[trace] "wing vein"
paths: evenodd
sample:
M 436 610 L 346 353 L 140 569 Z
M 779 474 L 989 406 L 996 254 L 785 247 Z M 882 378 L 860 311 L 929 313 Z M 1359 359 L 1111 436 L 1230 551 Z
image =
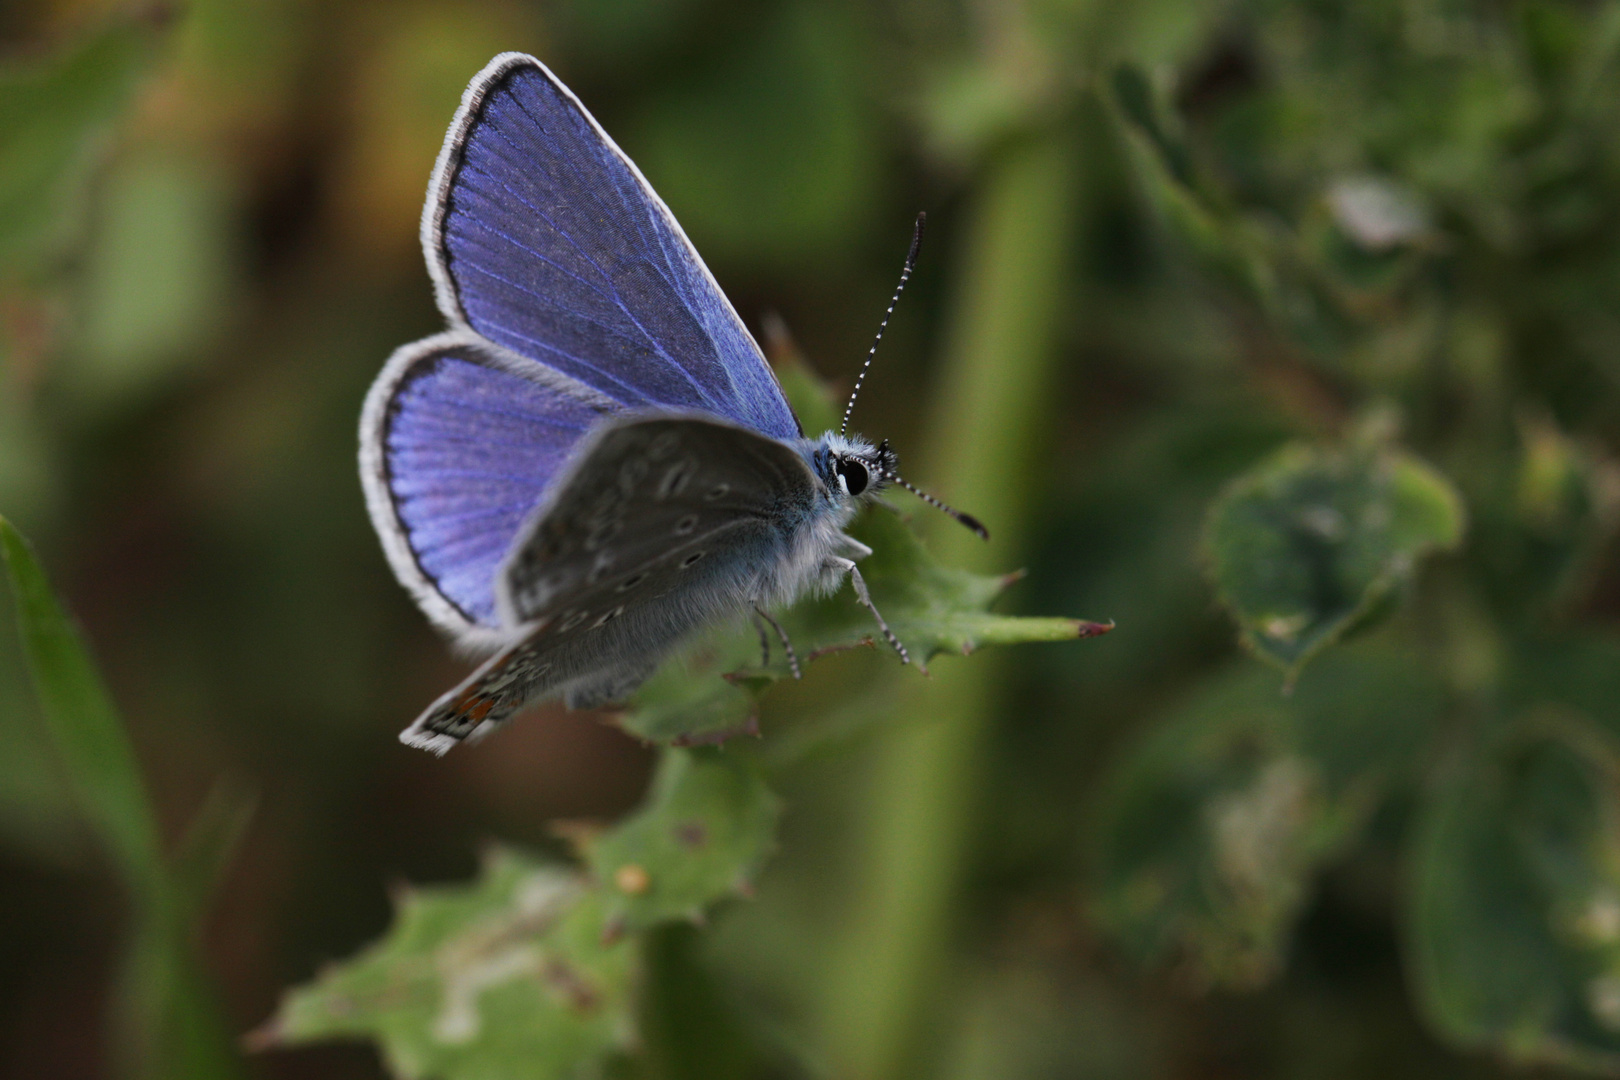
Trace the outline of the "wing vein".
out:
M 643 334 L 658 354 L 664 358 L 671 367 L 678 371 L 709 406 L 718 409 L 713 399 L 698 380 L 664 348 L 663 343 L 650 333 L 640 320 L 625 302 L 611 274 L 607 273 L 579 244 L 570 234 L 564 231 L 542 210 L 529 204 L 518 195 L 511 193 L 522 201 L 572 246 L 599 272 L 608 283 L 615 303 L 636 328 Z M 518 95 L 513 94 L 512 99 L 518 110 L 528 118 L 540 138 L 552 151 L 558 160 L 569 164 L 576 177 L 582 180 L 592 179 L 583 174 L 578 163 L 574 161 L 571 155 L 560 153 L 556 141 Z M 671 279 L 648 259 L 641 260 L 679 301 L 690 310 L 690 305 Z M 615 221 L 623 220 L 621 216 L 607 214 L 608 209 L 603 200 L 593 192 L 591 183 L 583 183 L 581 187 L 598 209 Z M 518 149 L 507 135 L 496 128 L 496 133 L 514 150 Z M 705 328 L 700 325 L 705 337 L 709 337 L 711 347 L 715 344 Z M 603 153 L 612 154 L 605 146 L 599 148 Z M 649 207 L 656 213 L 656 208 L 649 203 Z M 504 182 L 497 181 L 505 188 Z M 650 194 L 643 191 L 644 196 Z

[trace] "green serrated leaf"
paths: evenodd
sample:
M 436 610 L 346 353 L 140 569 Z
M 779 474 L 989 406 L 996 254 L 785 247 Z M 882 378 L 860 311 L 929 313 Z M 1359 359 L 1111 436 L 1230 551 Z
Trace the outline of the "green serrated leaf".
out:
M 630 710 L 617 719 L 627 732 L 652 742 L 677 746 L 721 742 L 734 736 L 757 732 L 758 699 L 763 690 L 774 682 L 775 676 L 739 680 L 732 673 L 760 660 L 758 641 L 730 625 L 711 630 L 686 647 L 673 662 L 666 663 L 635 693 Z
M 1106 633 L 1112 625 L 1062 618 L 1016 617 L 993 614 L 987 609 L 1018 576 L 984 576 L 939 564 L 899 515 L 879 506 L 862 515 L 849 532 L 874 550 L 860 565 L 875 604 L 919 668 L 941 653 L 967 654 L 983 646 L 1069 640 Z M 679 745 L 720 739 L 752 730 L 762 694 L 792 674 L 774 634 L 770 635 L 771 661 L 764 664 L 757 634 L 729 625 L 715 631 L 687 650 L 681 662 L 666 665 L 636 696 L 620 723 L 626 730 L 645 739 Z M 846 584 L 831 596 L 803 602 L 779 618 L 803 664 L 824 653 L 874 644 L 886 650 L 874 621 Z
M 987 609 L 1020 575 L 987 576 L 945 566 L 933 559 L 917 536 L 899 516 L 879 510 L 871 511 L 852 533 L 875 551 L 861 566 L 877 606 L 919 663 L 942 653 L 969 653 L 985 645 L 1068 640 L 1104 631 L 1100 625 L 1067 618 L 999 616 Z M 841 605 L 837 611 L 827 611 L 828 624 L 844 623 L 849 641 L 874 633 L 865 610 Z
M 707 906 L 725 897 L 747 891 L 757 871 L 774 847 L 780 803 L 751 762 L 715 749 L 665 751 L 646 805 L 624 822 L 588 843 L 585 854 L 594 876 L 607 893 L 607 912 L 614 926 L 636 931 L 670 919 L 699 919 Z
M 1222 599 L 1238 621 L 1244 642 L 1263 658 L 1287 670 L 1291 679 L 1317 653 L 1377 612 L 1425 554 L 1457 546 L 1465 529 L 1461 498 L 1443 475 L 1410 454 L 1386 448 L 1325 449 L 1294 444 L 1285 448 L 1233 483 L 1213 505 L 1204 536 L 1211 574 Z
M 0 265 L 16 262 L 59 245 L 71 230 L 85 199 L 86 180 L 114 121 L 124 109 L 153 58 L 157 26 L 152 20 L 115 22 L 63 54 L 43 61 L 15 63 L 0 68 Z
M 404 890 L 396 899 L 396 919 L 387 936 L 357 956 L 322 973 L 313 983 L 288 992 L 276 1016 L 249 1040 L 260 1049 L 345 1036 L 375 1038 L 395 1075 L 410 1080 L 494 1080 L 505 1077 L 572 1078 L 590 1071 L 604 1056 L 632 1042 L 631 989 L 636 954 L 632 944 L 609 935 L 602 892 L 568 869 L 502 848 L 491 851 L 478 880 L 472 884 Z
M 1494 1050 L 1519 1062 L 1551 1063 L 1614 1075 L 1620 1068 L 1620 743 L 1580 714 L 1562 709 L 1533 713 L 1459 752 L 1439 774 L 1418 826 L 1407 921 L 1416 993 L 1431 1022 L 1442 1034 L 1463 1047 Z
M 1410 657 L 1389 642 L 1372 642 L 1327 656 L 1302 677 L 1293 695 L 1284 699 L 1264 671 L 1247 663 L 1217 679 L 1128 754 L 1102 792 L 1095 846 L 1095 909 L 1101 923 L 1142 963 L 1179 963 L 1195 984 L 1253 987 L 1279 972 L 1286 943 L 1318 869 L 1354 841 L 1392 779 L 1408 769 L 1442 707 L 1440 687 Z

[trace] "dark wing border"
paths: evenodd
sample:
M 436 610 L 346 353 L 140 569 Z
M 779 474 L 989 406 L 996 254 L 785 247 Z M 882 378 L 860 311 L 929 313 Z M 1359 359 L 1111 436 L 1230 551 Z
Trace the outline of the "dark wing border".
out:
M 392 571 L 433 624 L 451 635 L 464 650 L 478 655 L 510 643 L 510 629 L 475 621 L 441 591 L 419 563 L 399 516 L 390 479 L 386 442 L 388 423 L 397 391 L 416 366 L 450 351 L 473 355 L 488 366 L 528 380 L 607 412 L 620 409 L 619 405 L 598 392 L 550 368 L 505 350 L 467 328 L 457 328 L 404 345 L 394 351 L 369 389 L 362 408 L 359 426 L 359 469 L 367 510 Z M 555 474 L 560 477 L 570 468 L 566 465 Z

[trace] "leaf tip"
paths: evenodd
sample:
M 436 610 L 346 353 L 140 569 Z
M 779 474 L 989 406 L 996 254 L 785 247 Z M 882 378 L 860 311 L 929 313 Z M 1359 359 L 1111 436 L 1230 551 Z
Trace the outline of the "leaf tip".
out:
M 1115 629 L 1116 623 L 1111 619 L 1104 623 L 1086 620 L 1076 620 L 1074 624 L 1077 638 L 1083 639 L 1103 636 Z

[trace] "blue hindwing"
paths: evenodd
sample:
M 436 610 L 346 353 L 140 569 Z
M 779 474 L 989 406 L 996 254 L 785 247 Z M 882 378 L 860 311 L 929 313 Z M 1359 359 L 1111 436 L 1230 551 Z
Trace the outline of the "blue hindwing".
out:
M 400 349 L 374 385 L 362 422 L 362 471 L 372 515 L 396 573 L 438 624 L 465 637 L 469 629 L 498 627 L 495 587 L 498 569 L 552 479 L 586 431 L 613 405 L 580 388 L 575 389 L 525 358 L 508 356 L 462 331 L 437 336 Z

